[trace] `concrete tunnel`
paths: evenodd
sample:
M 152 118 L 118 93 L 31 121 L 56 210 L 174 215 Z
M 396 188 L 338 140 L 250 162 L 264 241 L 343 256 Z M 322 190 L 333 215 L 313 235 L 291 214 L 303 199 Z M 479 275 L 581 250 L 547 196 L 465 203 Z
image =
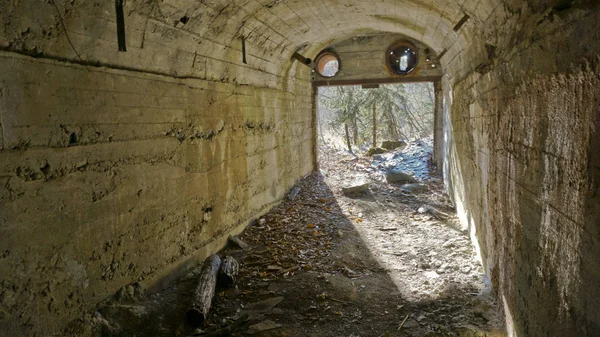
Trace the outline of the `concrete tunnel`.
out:
M 241 232 L 250 220 L 266 212 L 287 194 L 294 183 L 317 167 L 315 127 L 315 85 L 433 79 L 438 90 L 436 157 L 443 169 L 446 186 L 469 230 L 506 318 L 507 336 L 600 336 L 600 4 L 594 0 L 414 0 L 392 1 L 269 0 L 203 1 L 181 0 L 47 0 L 1 1 L 0 5 L 0 336 L 59 336 L 68 324 L 125 285 L 138 281 L 148 288 L 159 288 L 222 247 L 230 234 Z M 295 52 L 314 60 L 320 52 L 338 45 L 382 55 L 391 41 L 410 40 L 439 67 L 407 76 L 384 73 L 379 57 L 354 62 L 350 51 L 342 55 L 343 79 L 323 79 L 292 57 Z M 380 42 L 360 44 L 366 38 Z M 376 70 L 360 71 L 374 65 Z

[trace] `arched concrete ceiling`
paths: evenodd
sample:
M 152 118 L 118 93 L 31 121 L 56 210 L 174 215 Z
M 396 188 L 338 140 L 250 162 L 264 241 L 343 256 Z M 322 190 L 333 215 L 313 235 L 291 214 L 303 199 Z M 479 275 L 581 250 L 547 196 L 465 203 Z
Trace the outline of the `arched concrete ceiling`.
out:
M 294 63 L 290 61 L 291 55 L 300 48 L 307 57 L 314 57 L 324 46 L 364 33 L 386 32 L 404 35 L 427 44 L 438 53 L 447 52 L 441 63 L 449 73 L 467 73 L 487 58 L 485 44 L 510 43 L 522 27 L 518 27 L 530 13 L 541 13 L 562 0 L 350 0 L 346 1 L 332 0 L 128 0 L 123 3 L 128 47 L 127 53 L 121 53 L 116 49 L 117 31 L 114 0 L 52 0 L 46 2 L 18 1 L 0 2 L 0 48 L 64 60 L 132 69 L 172 75 L 272 87 L 286 83 L 290 77 L 307 78 L 308 72 L 296 75 Z M 242 37 L 248 57 L 248 63 L 242 63 Z M 459 29 L 453 29 L 466 14 L 470 19 Z
M 369 0 L 352 0 L 348 1 L 330 0 L 249 0 L 223 1 L 171 0 L 151 2 L 152 6 L 146 1 L 136 0 L 133 7 L 151 17 L 170 23 L 186 18 L 185 29 L 203 38 L 221 42 L 227 45 L 233 59 L 237 59 L 241 48 L 240 39 L 244 36 L 248 53 L 265 61 L 263 69 L 274 74 L 295 75 L 293 63 L 289 61 L 292 54 L 301 47 L 306 57 L 314 57 L 323 48 L 332 43 L 365 33 L 382 32 L 405 35 L 431 46 L 437 53 L 454 48 L 453 57 L 473 41 L 475 35 L 482 35 L 478 31 L 495 11 L 506 13 L 505 8 L 527 6 L 524 2 L 519 1 L 512 5 L 499 0 Z M 468 21 L 458 32 L 452 29 L 466 15 L 470 16 Z M 482 53 L 483 43 L 479 42 L 473 49 L 478 50 L 472 54 Z M 222 50 L 215 49 L 213 57 L 223 57 Z
M 280 48 L 291 54 L 299 45 L 324 45 L 334 40 L 367 31 L 398 33 L 406 35 L 430 45 L 438 51 L 451 46 L 459 36 L 452 28 L 466 13 L 475 21 L 484 21 L 499 4 L 500 0 L 461 0 L 453 1 L 441 0 L 425 1 L 419 0 L 397 1 L 366 1 L 362 0 L 344 1 L 311 0 L 307 1 L 293 0 L 257 0 L 223 1 L 167 0 L 156 4 L 155 12 L 150 14 L 162 18 L 168 22 L 175 21 L 184 16 L 189 18 L 188 29 L 200 35 L 220 40 L 234 41 L 237 36 L 246 35 L 249 42 L 262 46 L 266 50 L 276 50 Z

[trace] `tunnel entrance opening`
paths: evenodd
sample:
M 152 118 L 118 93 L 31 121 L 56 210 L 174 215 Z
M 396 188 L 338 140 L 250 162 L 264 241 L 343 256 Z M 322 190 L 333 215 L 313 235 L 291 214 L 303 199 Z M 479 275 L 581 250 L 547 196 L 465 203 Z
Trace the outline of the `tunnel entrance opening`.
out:
M 433 82 L 417 83 L 382 84 L 355 86 L 335 86 L 318 88 L 318 133 L 319 157 L 326 156 L 333 152 L 343 151 L 351 155 L 365 154 L 374 157 L 375 161 L 385 162 L 413 143 L 423 146 L 417 159 L 424 160 L 424 164 L 432 163 L 435 119 L 435 92 Z M 427 175 L 428 167 L 423 167 L 410 173 L 416 175 Z M 409 164 L 420 166 L 417 160 L 411 160 Z M 388 167 L 392 163 L 381 163 Z
M 449 305 L 454 308 L 453 317 L 444 323 L 451 327 L 449 331 L 461 337 L 462 333 L 456 326 L 458 316 L 477 331 L 497 333 L 503 324 L 483 268 L 474 250 L 466 228 L 457 218 L 453 204 L 445 190 L 441 173 L 435 166 L 436 96 L 434 82 L 423 83 L 387 84 L 368 86 L 320 87 L 317 93 L 317 128 L 319 168 L 325 182 L 335 195 L 341 210 L 356 230 L 366 248 L 391 279 L 404 299 L 414 303 L 431 303 L 430 307 L 411 324 L 436 326 L 441 320 L 430 323 L 428 315 Z

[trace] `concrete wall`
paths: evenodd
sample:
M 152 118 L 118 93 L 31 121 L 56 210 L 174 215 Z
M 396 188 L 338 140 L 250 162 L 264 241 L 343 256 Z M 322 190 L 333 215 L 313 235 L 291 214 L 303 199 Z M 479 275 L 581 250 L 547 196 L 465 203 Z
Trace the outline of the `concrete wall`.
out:
M 0 330 L 15 335 L 44 328 L 57 329 L 121 287 L 137 280 L 152 285 L 169 272 L 192 265 L 222 246 L 230 232 L 239 232 L 249 220 L 265 211 L 283 196 L 296 180 L 312 170 L 312 144 L 310 96 L 268 89 L 193 80 L 177 80 L 166 77 L 99 68 L 91 68 L 6 54 L 0 54 L 0 106 L 3 134 L 3 148 L 0 152 L 0 239 L 1 301 Z
M 597 7 L 581 5 L 568 9 L 550 9 L 542 13 L 533 13 L 526 6 L 509 13 L 510 7 L 499 7 L 490 20 L 505 17 L 506 25 L 516 31 L 484 40 L 493 41 L 497 47 L 496 54 L 487 59 L 472 51 L 485 49 L 472 46 L 446 62 L 447 69 L 454 69 L 454 77 L 446 78 L 447 132 L 451 141 L 447 145 L 446 173 L 462 219 L 471 226 L 472 237 L 478 242 L 486 270 L 506 312 L 509 336 L 600 336 L 600 262 L 599 255 L 600 235 L 599 208 L 600 202 L 598 129 L 600 114 L 600 72 L 598 68 L 600 17 Z M 487 65 L 475 71 L 468 71 L 468 62 Z
M 66 325 L 127 284 L 140 282 L 149 288 L 156 287 L 218 250 L 226 241 L 228 234 L 241 231 L 248 222 L 273 206 L 296 181 L 314 168 L 312 89 L 308 81 L 309 71 L 296 75 L 294 66 L 287 64 L 288 75 L 278 75 L 283 65 L 266 60 L 252 35 L 247 40 L 247 64 L 242 63 L 241 42 L 231 34 L 231 26 L 220 34 L 232 36 L 231 46 L 200 38 L 189 30 L 195 20 L 189 20 L 187 28 L 160 21 L 162 17 L 127 8 L 127 53 L 117 51 L 113 2 L 73 2 L 53 9 L 52 2 L 23 1 L 0 4 L 1 25 L 0 44 L 5 50 L 0 56 L 0 336 L 58 335 Z

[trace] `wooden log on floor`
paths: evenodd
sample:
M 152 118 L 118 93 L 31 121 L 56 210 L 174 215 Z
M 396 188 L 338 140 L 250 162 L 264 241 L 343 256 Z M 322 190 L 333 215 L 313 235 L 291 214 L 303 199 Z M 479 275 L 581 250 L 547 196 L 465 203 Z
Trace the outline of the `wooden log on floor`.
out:
M 218 255 L 212 255 L 204 262 L 199 279 L 198 285 L 195 291 L 190 309 L 187 311 L 186 316 L 190 324 L 197 326 L 203 324 L 207 316 L 211 306 L 212 299 L 214 295 L 218 272 L 222 261 Z
M 228 286 L 232 285 L 236 281 L 239 271 L 239 265 L 238 261 L 231 256 L 227 256 L 222 262 L 219 272 L 218 280 L 219 284 L 224 286 Z

